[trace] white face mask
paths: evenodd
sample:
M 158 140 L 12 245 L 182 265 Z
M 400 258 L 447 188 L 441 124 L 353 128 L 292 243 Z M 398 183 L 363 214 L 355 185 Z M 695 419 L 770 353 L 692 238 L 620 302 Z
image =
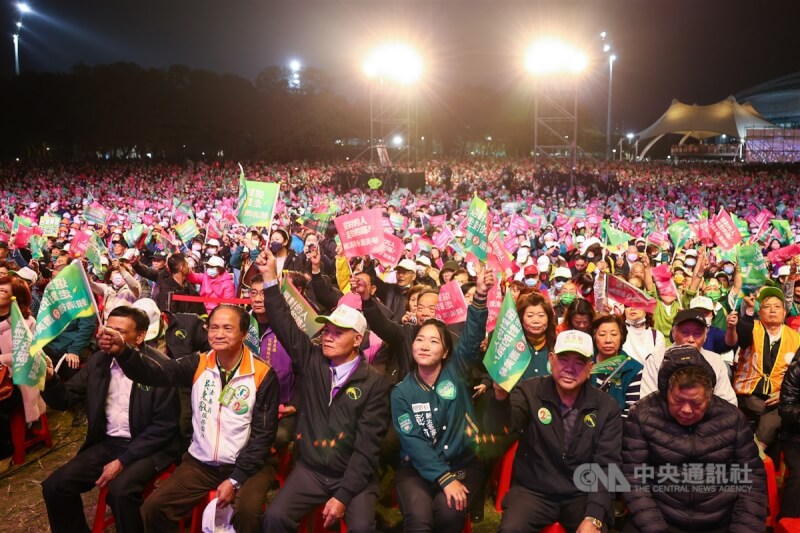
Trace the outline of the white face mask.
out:
M 202 245 L 198 243 L 194 243 L 196 244 L 192 244 L 192 251 L 200 251 L 202 247 Z
M 211 256 L 212 256 L 216 255 L 217 251 L 217 248 L 213 247 L 211 247 L 206 249 L 206 255 Z
M 118 272 L 113 272 L 110 277 L 111 282 L 114 287 L 118 288 L 122 287 L 125 283 L 124 277 Z
M 215 267 L 211 267 L 206 270 L 206 274 L 210 277 L 212 278 L 217 277 L 220 273 L 219 269 Z

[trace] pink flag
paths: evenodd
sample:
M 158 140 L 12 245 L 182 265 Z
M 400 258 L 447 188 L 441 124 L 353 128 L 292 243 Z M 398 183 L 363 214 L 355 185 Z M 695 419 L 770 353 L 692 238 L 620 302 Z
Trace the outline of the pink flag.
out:
M 349 259 L 356 257 L 384 252 L 384 234 L 382 219 L 382 209 L 376 208 L 371 210 L 358 211 L 336 217 L 334 221 L 343 249 L 344 255 Z
M 628 307 L 642 309 L 650 313 L 655 312 L 656 300 L 652 298 L 623 280 L 613 275 L 607 275 L 607 293 L 608 297 Z
M 449 228 L 445 226 L 433 237 L 433 243 L 439 250 L 443 250 L 447 247 L 454 237 L 453 232 Z
M 404 250 L 404 246 L 401 239 L 388 233 L 384 233 L 384 249 L 380 252 L 373 252 L 372 256 L 380 261 L 386 268 L 393 267 L 399 262 Z
M 73 258 L 84 257 L 89 244 L 92 233 L 90 232 L 81 230 L 81 231 L 76 232 L 69 244 L 69 255 Z
M 793 244 L 774 250 L 773 250 L 768 253 L 768 258 L 772 265 L 786 262 L 793 257 L 800 255 L 800 244 Z
M 513 276 L 512 262 L 508 252 L 505 248 L 501 239 L 498 233 L 492 233 L 489 237 L 487 252 L 487 261 L 491 269 L 502 272 L 509 277 Z
M 19 248 L 23 248 L 28 246 L 31 237 L 34 233 L 33 227 L 29 227 L 19 223 L 15 236 L 14 243 L 15 247 Z
M 487 332 L 492 332 L 495 328 L 496 324 L 502 304 L 503 297 L 501 285 L 498 281 L 489 292 L 487 304 L 488 311 L 488 315 L 486 329 Z
M 669 265 L 663 264 L 652 269 L 652 276 L 657 288 L 660 297 L 669 296 L 676 298 L 678 297 L 678 293 L 677 288 L 673 280 Z
M 723 207 L 710 223 L 710 230 L 714 241 L 721 249 L 726 251 L 731 249 L 742 241 L 741 235 L 737 227 L 728 213 L 727 213 Z
M 429 218 L 429 224 L 435 227 L 439 227 L 444 226 L 446 222 L 447 217 L 446 213 L 441 215 L 431 216 Z
M 467 312 L 467 305 L 459 285 L 457 281 L 453 280 L 441 286 L 439 290 L 439 298 L 436 310 L 436 318 L 444 322 L 448 325 L 466 321 Z

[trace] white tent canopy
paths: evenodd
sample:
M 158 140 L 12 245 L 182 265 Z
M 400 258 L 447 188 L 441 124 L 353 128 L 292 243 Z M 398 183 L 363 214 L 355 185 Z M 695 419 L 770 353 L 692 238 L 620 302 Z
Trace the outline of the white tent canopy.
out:
M 764 118 L 749 103 L 739 104 L 732 95 L 727 98 L 710 106 L 690 105 L 674 100 L 668 109 L 654 124 L 637 134 L 639 140 L 655 138 L 642 153 L 641 158 L 654 143 L 666 134 L 679 134 L 684 135 L 681 143 L 690 137 L 700 140 L 724 134 L 739 139 L 744 139 L 746 135 L 746 129 L 755 127 L 768 128 L 775 126 Z

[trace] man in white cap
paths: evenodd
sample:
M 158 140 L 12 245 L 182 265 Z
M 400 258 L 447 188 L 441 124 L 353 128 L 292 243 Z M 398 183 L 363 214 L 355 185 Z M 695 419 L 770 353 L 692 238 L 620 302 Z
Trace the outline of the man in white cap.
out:
M 412 259 L 403 258 L 395 268 L 396 280 L 396 284 L 384 282 L 376 273 L 373 265 L 368 264 L 366 270 L 375 281 L 376 289 L 376 295 L 391 312 L 391 319 L 400 322 L 406 311 L 408 290 L 414 285 L 416 280 L 417 265 Z
M 611 493 L 601 482 L 592 487 L 578 487 L 577 482 L 584 479 L 579 469 L 591 465 L 602 470 L 608 479 L 608 465 L 621 463 L 622 419 L 618 403 L 607 394 L 592 386 L 588 380 L 592 369 L 593 343 L 589 335 L 576 329 L 559 333 L 549 359 L 553 375 L 533 378 L 518 382 L 510 395 L 496 383 L 484 414 L 484 424 L 487 431 L 495 434 L 520 433 L 519 445 L 514 463 L 514 477 L 511 488 L 503 500 L 503 514 L 499 531 L 518 532 L 537 531 L 557 521 L 570 531 L 607 531 L 607 522 L 613 517 Z
M 303 377 L 298 381 L 295 391 L 298 407 L 297 439 L 294 444 L 299 447 L 298 461 L 283 487 L 267 509 L 263 522 L 264 532 L 296 531 L 300 518 L 323 503 L 324 527 L 330 527 L 343 517 L 349 531 L 374 531 L 374 508 L 380 490 L 376 473 L 380 443 L 386 432 L 390 415 L 388 385 L 380 374 L 368 364 L 360 350 L 361 342 L 368 326 L 362 312 L 342 304 L 330 316 L 320 316 L 317 320 L 325 323 L 321 337 L 321 346 L 313 344 L 292 318 L 287 304 L 280 291 L 275 256 L 268 250 L 264 250 L 256 262 L 263 277 L 264 302 L 271 328 L 292 358 L 295 372 Z

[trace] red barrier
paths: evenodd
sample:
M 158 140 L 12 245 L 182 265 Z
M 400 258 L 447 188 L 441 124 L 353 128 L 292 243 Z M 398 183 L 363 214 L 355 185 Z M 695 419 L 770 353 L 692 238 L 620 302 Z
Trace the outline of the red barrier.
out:
M 196 296 L 173 294 L 171 296 L 172 301 L 196 302 L 203 303 L 229 304 L 240 305 L 250 305 L 250 298 L 215 298 Z

